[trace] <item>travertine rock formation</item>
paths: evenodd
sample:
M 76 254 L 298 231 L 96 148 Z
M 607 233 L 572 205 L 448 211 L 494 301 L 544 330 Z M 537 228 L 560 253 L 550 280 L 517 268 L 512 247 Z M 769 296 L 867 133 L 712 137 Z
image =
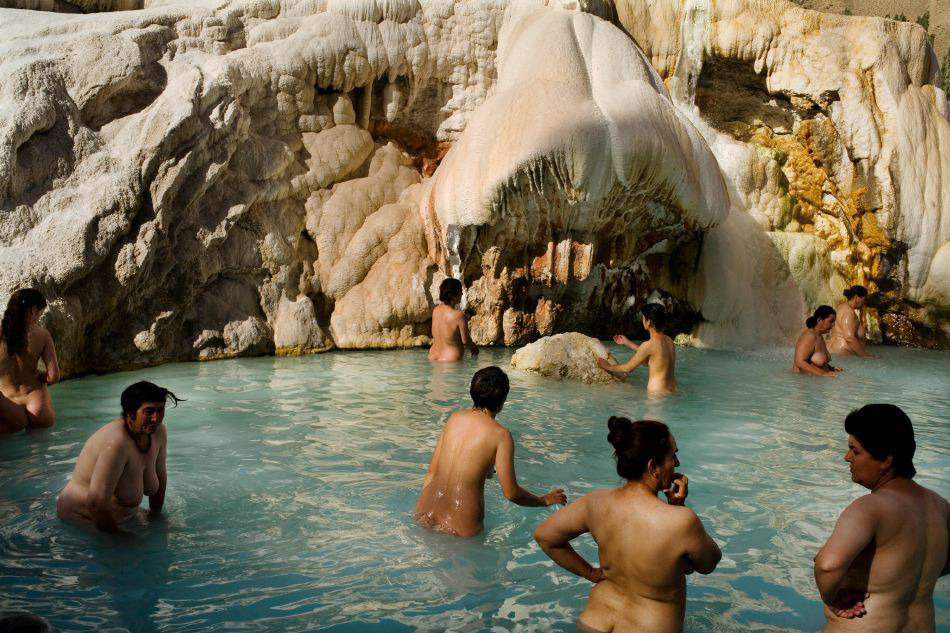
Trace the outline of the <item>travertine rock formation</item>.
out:
M 602 369 L 596 365 L 596 358 L 604 358 L 617 365 L 617 360 L 610 354 L 599 340 L 576 332 L 570 332 L 544 337 L 517 350 L 511 360 L 511 367 L 549 377 L 592 384 L 600 383 L 605 384 L 622 382 L 623 378 Z
M 950 182 L 950 126 L 945 95 L 934 87 L 937 65 L 920 27 L 876 19 L 823 16 L 778 0 L 699 2 L 628 0 L 622 2 L 350 0 L 145 1 L 137 11 L 133 2 L 66 2 L 96 15 L 0 9 L 0 293 L 33 284 L 53 299 L 48 320 L 69 373 L 173 360 L 261 353 L 304 353 L 340 347 L 394 347 L 427 343 L 433 289 L 446 274 L 462 278 L 476 342 L 516 344 L 567 329 L 602 335 L 626 327 L 648 296 L 668 304 L 698 344 L 727 346 L 789 341 L 815 302 L 834 302 L 844 284 L 865 282 L 881 296 L 874 318 L 888 339 L 946 346 L 950 336 Z

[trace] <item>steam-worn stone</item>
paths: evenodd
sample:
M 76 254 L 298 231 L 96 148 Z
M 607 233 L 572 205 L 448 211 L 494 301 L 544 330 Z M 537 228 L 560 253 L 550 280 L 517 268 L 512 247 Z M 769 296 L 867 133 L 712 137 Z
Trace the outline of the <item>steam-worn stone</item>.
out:
M 596 365 L 596 358 L 605 358 L 615 365 L 618 361 L 610 354 L 599 340 L 576 332 L 570 332 L 542 338 L 517 350 L 512 357 L 511 366 L 516 369 L 536 373 L 546 377 L 589 383 L 601 383 L 606 384 L 622 382 L 623 378 L 602 369 Z

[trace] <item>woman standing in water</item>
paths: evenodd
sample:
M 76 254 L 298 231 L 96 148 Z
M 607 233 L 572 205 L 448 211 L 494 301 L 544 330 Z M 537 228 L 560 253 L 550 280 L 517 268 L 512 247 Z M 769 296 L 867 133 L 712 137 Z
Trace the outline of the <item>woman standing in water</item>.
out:
M 676 440 L 664 423 L 648 420 L 632 421 L 622 417 L 610 417 L 608 440 L 615 450 L 617 473 L 627 481 L 621 488 L 591 492 L 552 515 L 535 530 L 534 537 L 546 554 L 562 567 L 575 574 L 595 583 L 577 627 L 586 632 L 649 631 L 653 633 L 677 633 L 683 630 L 686 595 L 685 575 L 694 571 L 704 574 L 712 573 L 721 558 L 720 548 L 707 533 L 697 515 L 685 505 L 688 477 L 673 471 L 678 464 Z M 589 531 L 598 545 L 600 567 L 593 567 L 571 547 L 570 540 Z M 661 501 L 657 494 L 663 490 L 668 502 Z
M 653 393 L 672 393 L 679 387 L 675 378 L 675 346 L 673 340 L 663 332 L 666 322 L 666 310 L 661 304 L 652 303 L 644 306 L 641 311 L 643 328 L 647 330 L 650 339 L 641 344 L 635 344 L 621 334 L 614 337 L 615 342 L 628 348 L 636 353 L 628 362 L 616 366 L 601 357 L 596 360 L 598 366 L 606 371 L 625 375 L 644 363 L 648 365 L 648 378 L 647 391 Z
M 429 359 L 433 361 L 454 361 L 461 360 L 464 356 L 464 347 L 469 346 L 472 356 L 478 355 L 478 348 L 471 339 L 468 328 L 467 320 L 463 312 L 457 308 L 457 304 L 461 301 L 463 292 L 462 284 L 458 279 L 448 278 L 441 282 L 439 296 L 441 304 L 433 310 L 432 319 L 432 345 L 429 351 Z
M 868 294 L 867 289 L 860 285 L 855 285 L 843 291 L 846 301 L 837 307 L 837 319 L 829 337 L 828 348 L 831 353 L 842 355 L 856 355 L 864 357 L 874 357 L 865 350 L 864 343 L 866 332 L 861 316 Z
M 833 377 L 837 371 L 843 370 L 830 365 L 831 356 L 822 336 L 833 328 L 836 318 L 836 311 L 828 305 L 822 305 L 817 308 L 813 315 L 806 320 L 806 328 L 800 335 L 796 343 L 794 354 L 792 371 L 796 373 L 806 373 L 814 375 Z
M 143 497 L 148 496 L 151 516 L 159 516 L 163 506 L 167 484 L 166 463 L 167 434 L 163 422 L 167 400 L 171 399 L 176 405 L 180 400 L 171 391 L 146 381 L 140 381 L 125 389 L 120 398 L 122 415 L 98 430 L 87 440 L 80 453 L 70 480 L 57 499 L 57 516 L 64 520 L 91 521 L 102 532 L 120 533 L 118 524 L 137 514 Z
M 55 416 L 48 386 L 58 381 L 60 374 L 54 344 L 48 331 L 38 325 L 38 321 L 47 303 L 42 293 L 32 288 L 26 288 L 15 291 L 9 301 L 0 325 L 0 433 L 11 433 L 30 427 L 49 427 L 54 424 Z M 42 358 L 46 369 L 43 373 L 37 370 L 38 362 Z

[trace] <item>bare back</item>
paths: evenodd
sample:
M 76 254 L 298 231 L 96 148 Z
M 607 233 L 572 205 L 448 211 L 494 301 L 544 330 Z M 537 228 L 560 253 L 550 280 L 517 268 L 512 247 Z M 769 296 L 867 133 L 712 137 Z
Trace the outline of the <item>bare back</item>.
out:
M 675 377 L 675 344 L 670 337 L 659 332 L 657 338 L 653 337 L 643 345 L 649 345 L 651 349 L 648 363 L 649 375 L 647 390 L 651 392 L 674 392 L 678 387 Z
M 467 330 L 464 313 L 450 305 L 440 304 L 433 309 L 432 320 L 432 337 L 433 341 L 429 353 L 430 360 L 443 361 L 453 361 L 462 359 L 464 352 L 464 345 L 468 343 L 467 336 Z
M 61 519 L 93 520 L 93 499 L 98 495 L 111 501 L 111 506 L 116 524 L 135 514 L 144 496 L 152 496 L 160 491 L 159 469 L 164 469 L 163 457 L 167 439 L 165 425 L 160 425 L 152 435 L 152 440 L 148 450 L 142 453 L 127 432 L 122 419 L 117 419 L 100 428 L 87 440 L 80 453 L 70 480 L 58 498 L 57 513 Z
M 510 434 L 488 414 L 475 410 L 465 410 L 454 413 L 447 421 L 437 443 L 416 509 L 416 516 L 423 525 L 462 536 L 471 536 L 481 531 L 484 517 L 484 483 L 496 461 L 499 444 Z
M 31 325 L 26 348 L 21 356 L 11 356 L 8 352 L 6 342 L 0 342 L 0 393 L 12 400 L 21 404 L 30 393 L 42 387 L 44 383 L 39 380 L 38 364 L 47 345 L 51 343 L 51 337 L 45 329 L 37 325 Z
M 935 633 L 933 594 L 937 580 L 944 571 L 948 558 L 948 533 L 950 529 L 950 514 L 947 502 L 936 493 L 920 486 L 909 479 L 901 478 L 888 487 L 861 497 L 845 510 L 835 529 L 855 533 L 857 525 L 867 525 L 871 531 L 871 542 L 853 562 L 844 581 L 849 589 L 866 590 L 869 595 L 864 601 L 866 612 L 861 618 L 838 618 L 826 605 L 826 632 L 859 631 L 866 633 Z M 834 534 L 825 547 L 836 545 Z
M 588 629 L 616 633 L 648 631 L 652 633 L 677 633 L 682 631 L 686 597 L 685 575 L 693 569 L 689 553 L 703 546 L 701 541 L 708 538 L 698 518 L 690 509 L 665 503 L 656 497 L 622 488 L 614 490 L 594 492 L 583 498 L 587 526 L 598 546 L 600 565 L 605 578 L 592 589 L 579 623 Z
M 36 324 L 30 324 L 25 350 L 20 356 L 10 356 L 6 343 L 0 340 L 0 433 L 9 433 L 18 431 L 28 427 L 48 427 L 54 425 L 55 415 L 47 383 L 59 380 L 59 370 L 54 346 L 49 332 Z M 46 374 L 41 374 L 37 368 L 41 357 L 46 365 Z

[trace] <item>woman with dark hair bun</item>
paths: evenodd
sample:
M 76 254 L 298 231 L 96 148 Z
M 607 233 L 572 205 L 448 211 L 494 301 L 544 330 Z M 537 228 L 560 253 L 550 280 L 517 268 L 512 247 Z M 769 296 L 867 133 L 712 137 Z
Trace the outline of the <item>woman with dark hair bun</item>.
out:
M 794 354 L 792 371 L 796 373 L 806 373 L 818 376 L 834 377 L 836 371 L 843 371 L 842 368 L 833 367 L 830 363 L 831 356 L 824 341 L 823 335 L 833 328 L 836 318 L 836 311 L 828 305 L 822 305 L 817 308 L 812 316 L 806 320 L 806 328 L 800 335 L 796 343 Z
M 627 481 L 620 488 L 589 493 L 551 516 L 536 529 L 534 537 L 548 556 L 563 568 L 596 584 L 577 623 L 579 630 L 587 632 L 625 631 L 682 632 L 686 598 L 685 575 L 694 571 L 704 574 L 712 573 L 721 558 L 721 551 L 693 510 L 686 507 L 688 478 L 674 470 L 679 465 L 676 441 L 666 424 L 650 420 L 631 421 L 623 417 L 611 417 L 608 422 L 608 441 L 614 447 L 617 473 Z M 593 567 L 571 547 L 570 540 L 589 531 L 598 545 L 599 567 Z M 659 491 L 664 491 L 667 502 L 658 499 Z
M 866 330 L 863 324 L 863 310 L 868 294 L 867 288 L 860 285 L 855 285 L 843 291 L 846 301 L 837 307 L 838 318 L 831 332 L 828 343 L 828 348 L 832 353 L 842 355 L 856 355 L 870 358 L 875 356 L 866 351 L 864 344 L 866 336 Z
M 48 427 L 54 424 L 55 416 L 51 399 L 47 385 L 57 382 L 60 376 L 55 347 L 48 331 L 38 325 L 38 321 L 47 304 L 44 295 L 31 287 L 15 291 L 10 298 L 0 325 L 0 433 L 11 433 L 30 427 Z M 38 362 L 42 358 L 46 371 L 38 372 Z

